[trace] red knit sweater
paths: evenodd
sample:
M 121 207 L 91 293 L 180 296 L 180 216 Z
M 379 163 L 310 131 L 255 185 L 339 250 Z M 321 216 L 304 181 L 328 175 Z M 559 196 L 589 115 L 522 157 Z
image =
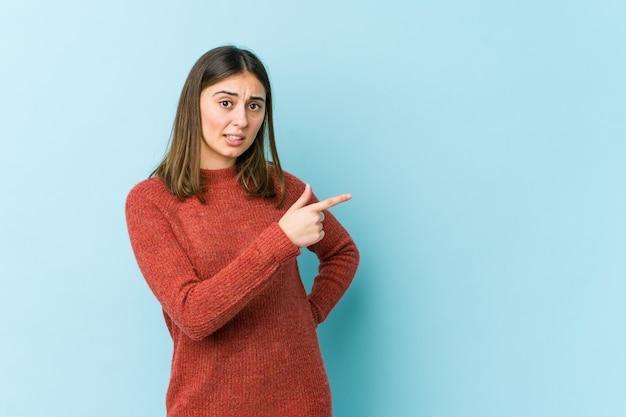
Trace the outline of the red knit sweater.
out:
M 276 199 L 249 198 L 236 180 L 236 167 L 221 170 L 203 171 L 209 178 L 206 206 L 193 197 L 183 201 L 168 192 L 160 179 L 154 178 L 139 183 L 129 194 L 126 205 L 127 222 L 132 246 L 142 274 L 162 306 L 166 324 L 173 340 L 171 376 L 166 399 L 167 417 L 199 417 L 220 416 L 325 417 L 331 415 L 330 391 L 316 333 L 316 326 L 325 319 L 347 289 L 356 271 L 359 256 L 356 246 L 347 232 L 330 213 L 325 212 L 324 239 L 308 248 L 320 259 L 319 274 L 315 279 L 311 293 L 307 295 L 300 278 L 296 258 L 300 252 L 276 223 L 304 191 L 304 184 L 292 175 L 286 174 L 286 199 L 284 208 L 276 209 Z

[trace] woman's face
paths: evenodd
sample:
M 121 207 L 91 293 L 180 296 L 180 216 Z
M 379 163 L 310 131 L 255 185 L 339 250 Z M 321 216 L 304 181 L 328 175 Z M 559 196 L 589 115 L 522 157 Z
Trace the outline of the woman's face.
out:
M 233 75 L 221 81 L 202 90 L 200 97 L 200 110 L 203 139 L 201 153 L 201 169 L 219 169 L 231 167 L 235 164 L 236 158 L 243 154 L 252 144 L 265 117 L 265 105 L 266 93 L 264 87 L 254 75 L 248 72 Z

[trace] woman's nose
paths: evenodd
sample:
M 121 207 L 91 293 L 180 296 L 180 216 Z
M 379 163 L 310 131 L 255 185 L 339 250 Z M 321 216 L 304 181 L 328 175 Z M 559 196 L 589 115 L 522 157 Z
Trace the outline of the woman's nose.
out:
M 248 124 L 248 115 L 245 106 L 236 106 L 238 107 L 233 110 L 233 125 L 243 128 L 247 126 Z

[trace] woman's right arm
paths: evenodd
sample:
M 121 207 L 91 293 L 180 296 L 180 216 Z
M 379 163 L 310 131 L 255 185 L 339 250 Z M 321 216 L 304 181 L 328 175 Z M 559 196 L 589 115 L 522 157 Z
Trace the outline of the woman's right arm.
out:
M 126 202 L 126 217 L 129 234 L 134 253 L 140 269 L 149 286 L 167 314 L 190 339 L 199 340 L 210 335 L 229 321 L 256 295 L 268 284 L 282 263 L 291 258 L 298 256 L 300 252 L 276 222 L 271 224 L 244 250 L 224 268 L 209 279 L 200 280 L 192 264 L 173 231 L 170 223 L 161 208 L 151 200 L 140 184 L 130 192 Z

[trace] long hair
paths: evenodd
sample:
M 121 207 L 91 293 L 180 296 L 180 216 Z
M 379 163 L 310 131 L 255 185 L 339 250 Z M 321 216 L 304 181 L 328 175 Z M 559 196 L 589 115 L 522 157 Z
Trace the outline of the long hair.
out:
M 222 46 L 209 51 L 199 58 L 192 68 L 183 87 L 179 101 L 168 150 L 164 158 L 151 175 L 159 177 L 165 184 L 168 191 L 182 200 L 195 196 L 203 205 L 205 201 L 205 194 L 210 186 L 201 173 L 201 147 L 203 142 L 199 99 L 201 91 L 233 75 L 248 72 L 254 75 L 263 86 L 266 92 L 265 117 L 252 144 L 235 162 L 238 174 L 238 182 L 251 197 L 276 197 L 277 195 L 269 167 L 273 167 L 280 189 L 280 196 L 277 206 L 282 206 L 285 196 L 285 182 L 276 147 L 272 114 L 272 98 L 269 78 L 266 70 L 259 58 L 251 52 L 232 46 Z M 266 136 L 271 160 L 266 157 Z

